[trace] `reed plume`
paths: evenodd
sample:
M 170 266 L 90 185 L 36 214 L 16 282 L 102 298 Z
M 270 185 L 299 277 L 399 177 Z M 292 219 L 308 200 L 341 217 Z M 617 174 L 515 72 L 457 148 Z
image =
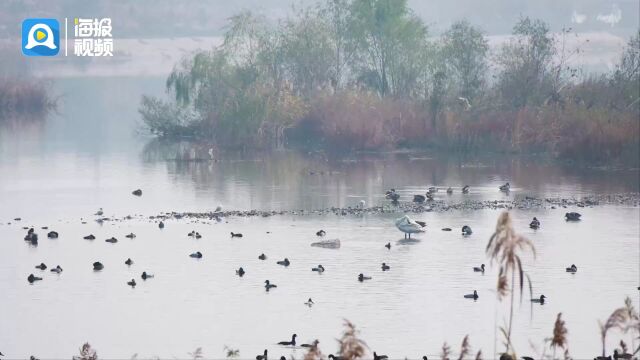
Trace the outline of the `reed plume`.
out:
M 497 290 L 499 299 L 506 294 L 508 274 L 511 273 L 511 299 L 509 323 L 506 335 L 507 352 L 511 351 L 511 341 L 510 339 L 512 330 L 515 277 L 517 272 L 519 278 L 520 300 L 522 300 L 522 294 L 525 276 L 520 255 L 521 251 L 530 250 L 535 258 L 535 248 L 532 242 L 524 237 L 517 234 L 513 228 L 511 218 L 509 212 L 503 212 L 498 219 L 495 232 L 492 234 L 486 247 L 486 252 L 492 263 L 498 263 L 500 266 L 500 273 Z M 529 279 L 529 286 L 531 290 L 531 284 Z
M 91 345 L 87 342 L 80 347 L 79 352 L 79 356 L 73 356 L 73 360 L 97 360 L 98 358 L 97 352 L 91 346 Z
M 340 349 L 340 354 L 343 360 L 353 360 L 362 358 L 365 354 L 367 347 L 366 343 L 358 337 L 358 332 L 353 324 L 349 321 L 345 319 L 344 322 L 345 329 L 343 333 L 342 338 L 338 340 Z

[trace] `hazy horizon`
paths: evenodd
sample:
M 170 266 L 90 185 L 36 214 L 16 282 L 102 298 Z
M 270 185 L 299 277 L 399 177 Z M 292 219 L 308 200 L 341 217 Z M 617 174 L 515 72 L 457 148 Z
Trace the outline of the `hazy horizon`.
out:
M 20 37 L 20 24 L 24 18 L 37 17 L 111 17 L 114 22 L 114 35 L 121 38 L 146 38 L 180 36 L 213 36 L 222 34 L 228 18 L 239 11 L 248 10 L 260 13 L 273 20 L 285 17 L 296 7 L 311 5 L 321 0 L 239 0 L 232 2 L 216 0 L 212 1 L 188 0 L 180 3 L 164 0 L 157 1 L 143 0 L 132 3 L 121 0 L 113 1 L 98 0 L 89 3 L 75 0 L 64 0 L 56 2 L 42 2 L 31 0 L 15 0 L 0 4 L 0 38 Z M 466 19 L 483 29 L 487 35 L 508 35 L 516 21 L 523 16 L 541 19 L 549 23 L 552 31 L 559 31 L 564 27 L 571 27 L 577 32 L 604 32 L 627 38 L 639 29 L 640 3 L 636 0 L 617 0 L 552 1 L 548 0 L 530 1 L 489 0 L 480 2 L 473 0 L 446 1 L 442 0 L 423 1 L 419 0 L 409 0 L 408 4 L 427 25 L 432 35 L 438 35 L 457 20 Z

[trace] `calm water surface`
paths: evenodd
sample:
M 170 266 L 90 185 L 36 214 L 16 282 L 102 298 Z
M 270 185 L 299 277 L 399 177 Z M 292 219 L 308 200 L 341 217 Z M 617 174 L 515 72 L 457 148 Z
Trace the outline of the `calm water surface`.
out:
M 164 211 L 210 211 L 220 204 L 226 209 L 317 209 L 335 206 L 355 206 L 361 199 L 372 205 L 384 203 L 383 192 L 389 188 L 399 189 L 405 199 L 433 185 L 457 188 L 457 194 L 436 196 L 454 202 L 463 200 L 458 188 L 469 183 L 473 192 L 465 199 L 502 199 L 527 195 L 575 197 L 587 194 L 638 192 L 638 170 L 602 171 L 556 166 L 521 160 L 462 160 L 403 154 L 364 157 L 358 161 L 330 160 L 287 152 L 256 156 L 231 156 L 216 163 L 166 161 L 176 149 L 160 145 L 146 145 L 149 140 L 135 133 L 139 126 L 137 107 L 141 93 L 158 93 L 162 79 L 59 80 L 54 89 L 63 95 L 59 112 L 42 124 L 2 130 L 0 137 L 0 350 L 8 357 L 69 358 L 85 340 L 97 348 L 101 358 L 156 357 L 183 358 L 199 346 L 208 358 L 222 358 L 224 345 L 240 349 L 241 358 L 253 358 L 267 348 L 271 355 L 303 357 L 304 349 L 287 349 L 274 345 L 297 332 L 300 343 L 319 339 L 324 354 L 335 353 L 344 317 L 355 323 L 371 349 L 395 358 L 435 356 L 446 340 L 456 351 L 465 334 L 469 334 L 473 348 L 490 358 L 501 341 L 495 330 L 506 322 L 509 309 L 495 300 L 496 268 L 490 266 L 483 276 L 470 268 L 489 262 L 483 252 L 500 211 L 490 210 L 416 214 L 415 218 L 428 222 L 428 231 L 408 244 L 392 224 L 397 214 L 334 216 L 278 216 L 267 218 L 231 218 L 219 223 L 170 220 L 162 231 L 150 220 L 97 224 L 92 214 L 101 206 L 107 216 L 154 215 Z M 513 337 L 519 354 L 536 356 L 546 338 L 551 336 L 556 315 L 561 311 L 569 329 L 569 345 L 574 358 L 590 358 L 601 351 L 597 321 L 603 320 L 629 296 L 638 304 L 640 211 L 633 207 L 613 205 L 579 209 L 584 221 L 566 224 L 562 214 L 573 209 L 513 211 L 516 229 L 535 242 L 538 257 L 525 256 L 525 266 L 532 280 L 534 296 L 544 293 L 549 301 L 543 306 L 529 306 L 527 289 L 522 304 L 516 300 Z M 48 226 L 60 233 L 60 239 L 48 240 L 43 229 L 37 248 L 24 243 L 22 226 Z M 309 247 L 320 228 L 343 243 L 339 251 Z M 33 269 L 40 262 L 64 267 L 60 275 Z M 508 195 L 499 193 L 496 187 L 507 180 L 515 189 Z M 534 215 L 542 221 L 542 228 L 535 232 L 526 226 Z M 463 238 L 457 229 L 466 224 L 474 229 L 472 237 Z M 612 332 L 609 349 L 622 338 L 631 344 L 631 338 Z M 481 294 L 477 303 L 461 297 L 475 289 Z M 91 263 L 98 260 L 106 264 L 103 272 L 92 272 Z M 279 287 L 266 294 L 262 285 L 267 278 Z M 32 286 L 26 280 L 29 272 L 45 278 Z M 328 270 L 321 276 L 309 270 L 319 262 Z M 286 256 L 293 263 L 287 269 L 274 263 Z M 573 276 L 563 270 L 573 262 L 580 270 Z M 139 274 L 145 270 L 157 276 L 143 283 Z M 360 284 L 355 277 L 362 272 L 374 279 Z M 185 236 L 193 229 L 204 235 L 198 240 Z M 248 272 L 242 279 L 233 274 L 240 265 Z M 196 250 L 205 254 L 200 261 L 187 256 Z M 138 187 L 145 192 L 139 199 L 129 193 Z M 243 232 L 243 239 L 230 239 L 229 232 Z M 139 284 L 134 290 L 125 284 L 133 277 Z M 316 304 L 311 309 L 302 304 L 310 296 Z M 81 239 L 90 232 L 98 237 L 94 242 Z M 120 240 L 116 245 L 103 242 L 113 235 Z M 389 272 L 380 271 L 382 261 L 392 266 Z M 123 264 L 128 256 L 136 262 L 130 268 Z M 132 231 L 138 235 L 132 240 L 123 237 Z M 442 227 L 454 227 L 454 232 L 441 232 Z M 267 261 L 256 258 L 264 251 Z M 311 176 L 310 170 L 326 172 Z

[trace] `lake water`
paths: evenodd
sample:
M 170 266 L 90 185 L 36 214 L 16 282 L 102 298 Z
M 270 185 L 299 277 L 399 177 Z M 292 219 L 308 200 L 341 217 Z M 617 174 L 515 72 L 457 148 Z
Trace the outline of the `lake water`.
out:
M 472 190 L 464 199 L 499 200 L 525 196 L 566 197 L 639 191 L 639 170 L 591 170 L 513 159 L 466 160 L 411 154 L 391 154 L 339 160 L 292 152 L 226 157 L 215 163 L 166 161 L 176 151 L 161 145 L 147 145 L 149 139 L 139 135 L 138 105 L 141 93 L 160 94 L 163 79 L 58 79 L 54 88 L 61 95 L 60 110 L 44 123 L 2 130 L 0 137 L 0 349 L 7 358 L 69 358 L 83 342 L 89 341 L 103 359 L 139 357 L 183 358 L 200 346 L 206 358 L 224 358 L 224 345 L 239 349 L 241 358 L 254 358 L 266 348 L 273 359 L 282 355 L 302 358 L 306 351 L 276 346 L 296 332 L 300 343 L 319 339 L 322 352 L 335 354 L 344 318 L 354 322 L 371 350 L 396 358 L 436 357 L 445 341 L 457 352 L 464 335 L 469 334 L 473 349 L 490 359 L 503 342 L 496 329 L 507 321 L 508 306 L 495 301 L 497 269 L 489 264 L 484 249 L 500 211 L 490 210 L 435 212 L 411 215 L 428 223 L 427 231 L 408 243 L 392 224 L 399 214 L 273 216 L 245 218 L 230 217 L 219 223 L 171 219 L 161 231 L 153 221 L 138 217 L 131 221 L 96 223 L 93 213 L 102 206 L 107 216 L 152 215 L 170 211 L 210 211 L 220 204 L 226 209 L 288 210 L 354 206 L 362 199 L 370 206 L 386 203 L 384 190 L 396 187 L 405 200 L 433 185 L 457 188 L 450 198 L 440 191 L 436 198 L 459 203 L 463 198 L 458 189 L 468 183 Z M 638 308 L 640 275 L 640 209 L 624 205 L 607 205 L 588 208 L 512 210 L 515 228 L 534 242 L 538 257 L 525 256 L 525 267 L 532 280 L 534 295 L 546 294 L 547 304 L 531 306 L 527 289 L 522 304 L 516 299 L 513 340 L 519 355 L 539 356 L 530 344 L 540 347 L 551 336 L 556 315 L 561 311 L 568 328 L 569 349 L 573 358 L 592 358 L 601 351 L 597 320 L 603 320 L 629 296 Z M 319 229 L 327 230 L 327 238 L 339 238 L 343 246 L 338 250 L 310 247 Z M 35 226 L 41 238 L 37 248 L 25 243 L 23 226 Z M 582 222 L 566 223 L 563 212 L 575 210 L 584 214 Z M 65 269 L 60 275 L 33 269 L 40 262 Z M 609 350 L 622 339 L 631 344 L 630 337 L 615 331 L 609 334 Z M 498 192 L 497 187 L 508 180 L 514 188 L 509 195 Z M 463 238 L 458 230 L 465 224 L 474 228 L 473 236 Z M 41 225 L 60 232 L 59 239 L 49 240 Z M 527 227 L 533 215 L 543 222 L 538 232 Z M 25 279 L 31 272 L 45 279 L 31 286 Z M 462 297 L 476 288 L 481 298 L 475 302 Z M 267 278 L 279 287 L 267 293 L 262 284 Z M 92 262 L 101 261 L 106 267 L 101 273 L 92 271 Z M 564 268 L 575 262 L 579 269 L 575 275 L 565 273 Z M 472 266 L 489 265 L 486 274 L 473 273 Z M 374 278 L 364 284 L 355 280 L 361 272 Z M 292 262 L 288 269 L 275 264 L 286 256 Z M 320 276 L 310 269 L 322 263 L 327 271 Z M 146 270 L 156 277 L 143 282 L 139 275 Z M 186 236 L 192 229 L 203 234 L 201 240 Z M 240 265 L 247 271 L 242 279 L 233 274 Z M 187 255 L 200 250 L 205 256 L 197 261 Z M 133 277 L 139 283 L 135 290 L 125 284 Z M 112 235 L 120 239 L 116 245 L 103 242 Z M 98 237 L 93 242 L 81 239 L 90 232 Z M 142 198 L 130 195 L 138 187 L 144 191 Z M 392 266 L 389 272 L 380 271 L 382 261 Z M 245 234 L 241 239 L 229 237 L 231 231 Z M 316 304 L 310 308 L 303 304 L 310 296 Z M 129 268 L 123 263 L 128 257 L 136 262 Z M 132 231 L 138 235 L 134 240 L 123 237 Z M 257 260 L 260 253 L 268 255 L 267 261 Z

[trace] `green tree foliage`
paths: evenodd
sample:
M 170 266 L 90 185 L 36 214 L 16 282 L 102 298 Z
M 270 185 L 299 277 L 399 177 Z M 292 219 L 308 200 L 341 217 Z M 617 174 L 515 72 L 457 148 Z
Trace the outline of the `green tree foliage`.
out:
M 442 41 L 447 62 L 446 63 L 449 69 L 452 79 L 453 85 L 458 96 L 463 97 L 472 102 L 475 97 L 479 95 L 485 83 L 485 79 L 488 67 L 487 61 L 488 43 L 481 30 L 473 26 L 468 21 L 464 20 L 455 23 L 444 33 Z
M 514 26 L 513 33 L 514 37 L 508 44 L 504 45 L 496 62 L 502 68 L 499 77 L 499 86 L 503 99 L 508 105 L 517 108 L 529 105 L 541 104 L 551 91 L 551 84 L 550 71 L 555 50 L 555 43 L 548 25 L 540 20 L 532 20 L 527 17 L 522 19 Z
M 334 51 L 330 28 L 331 24 L 312 10 L 302 10 L 295 19 L 287 19 L 284 23 L 282 31 L 284 39 L 283 43 L 284 53 L 283 63 L 288 76 L 297 93 L 307 96 L 311 95 L 313 91 L 332 86 L 332 81 L 335 77 Z
M 376 90 L 380 95 L 407 96 L 411 94 L 423 64 L 422 55 L 425 49 L 427 30 L 422 21 L 408 8 L 406 0 L 354 0 L 352 4 L 351 34 L 355 37 L 358 48 L 358 55 L 356 60 L 355 69 L 359 76 L 358 81 Z
M 541 20 L 523 18 L 514 26 L 512 37 L 501 48 L 495 59 L 488 59 L 489 46 L 482 30 L 463 20 L 455 23 L 439 37 L 430 37 L 426 26 L 407 5 L 407 0 L 325 0 L 312 6 L 295 9 L 289 17 L 274 22 L 246 10 L 228 19 L 222 45 L 184 58 L 168 76 L 166 84 L 169 101 L 143 97 L 140 111 L 148 128 L 159 137 L 198 137 L 225 147 L 279 147 L 285 144 L 285 134 L 301 137 L 295 143 L 349 149 L 377 149 L 405 145 L 434 146 L 468 150 L 488 146 L 499 151 L 546 151 L 556 154 L 584 154 L 584 147 L 608 149 L 600 152 L 615 155 L 631 154 L 639 145 L 630 134 L 639 124 L 633 120 L 640 111 L 640 33 L 631 39 L 614 73 L 580 80 L 569 59 L 580 51 L 564 48 L 571 28 L 556 34 Z M 495 81 L 487 81 L 492 71 Z

